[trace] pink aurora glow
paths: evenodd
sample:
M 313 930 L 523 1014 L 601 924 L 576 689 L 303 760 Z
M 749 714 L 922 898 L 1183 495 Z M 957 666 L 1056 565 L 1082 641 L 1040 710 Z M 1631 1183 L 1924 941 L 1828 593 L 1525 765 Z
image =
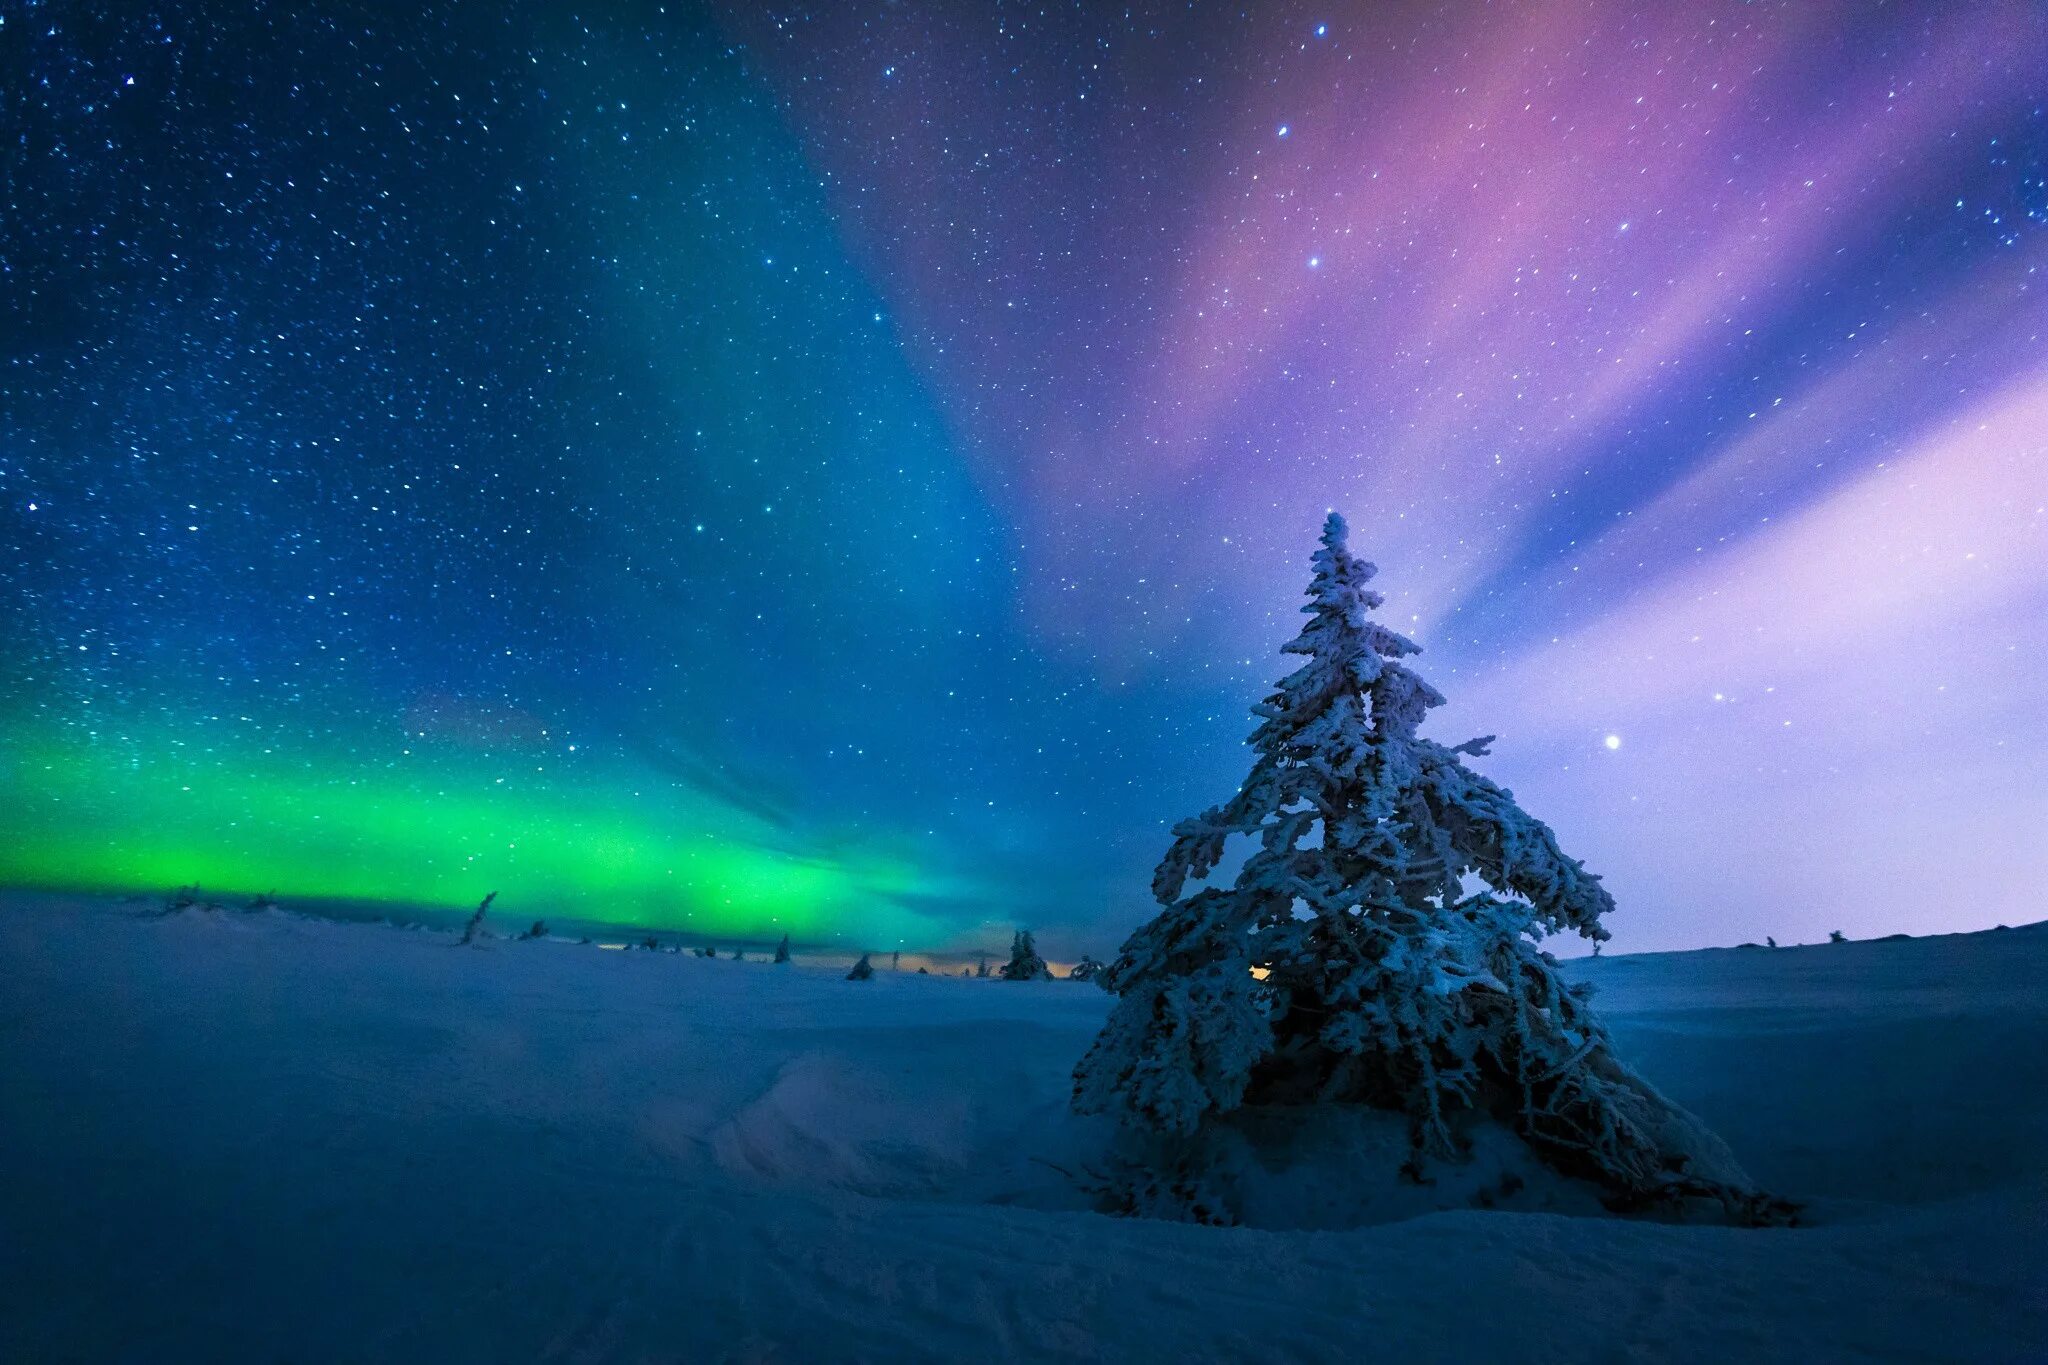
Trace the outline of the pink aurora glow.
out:
M 2048 13 L 2033 5 L 1617 5 L 1558 0 L 1460 13 L 1368 4 L 1202 17 L 1173 12 L 908 22 L 858 6 L 798 25 L 734 14 L 831 184 L 844 227 L 990 494 L 1016 527 L 1020 609 L 1043 645 L 1075 656 L 1107 686 L 1199 680 L 1217 696 L 1216 721 L 1185 736 L 1233 761 L 1230 701 L 1254 694 L 1291 626 L 1305 548 L 1325 507 L 1341 507 L 1452 705 L 1444 728 L 1502 732 L 1496 766 L 1630 897 L 1653 908 L 1637 944 L 1809 934 L 1853 904 L 1864 927 L 1924 929 L 2020 916 L 2048 870 L 2048 485 L 2047 230 L 2042 116 Z M 849 50 L 891 74 L 879 86 L 845 74 Z M 1064 63 L 1017 59 L 1023 42 L 1075 54 Z M 1936 871 L 1997 868 L 1958 888 Z

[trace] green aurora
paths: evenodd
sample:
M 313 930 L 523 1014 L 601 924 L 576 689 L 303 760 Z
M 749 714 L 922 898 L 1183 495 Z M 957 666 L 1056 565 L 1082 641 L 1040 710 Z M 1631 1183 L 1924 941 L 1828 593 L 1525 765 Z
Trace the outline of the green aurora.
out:
M 565 781 L 530 764 L 515 776 L 489 776 L 503 767 L 474 757 L 409 757 L 414 767 L 362 767 L 271 754 L 252 759 L 118 757 L 106 747 L 45 745 L 9 750 L 0 796 L 11 815 L 0 853 L 0 883 L 55 888 L 152 893 L 190 882 L 222 895 L 275 890 L 324 898 L 456 907 L 498 889 L 504 909 L 520 915 L 562 914 L 668 930 L 734 935 L 784 932 L 818 942 L 855 923 L 875 942 L 930 941 L 938 926 L 897 904 L 920 886 L 914 866 L 861 849 L 836 858 L 777 847 L 776 831 L 728 807 L 639 792 L 627 781 Z M 181 753 L 166 742 L 133 748 Z
M 142 199 L 111 206 L 164 262 L 201 258 L 239 307 L 216 307 L 175 268 L 110 319 L 105 343 L 76 338 L 35 399 L 0 412 L 0 480 L 29 492 L 0 508 L 0 538 L 13 562 L 0 603 L 0 884 L 154 895 L 186 883 L 214 892 L 464 908 L 494 889 L 504 911 L 716 935 L 937 947 L 988 919 L 991 878 L 946 830 L 980 754 L 934 767 L 926 725 L 998 685 L 980 640 L 999 626 L 991 515 L 898 344 L 894 318 L 847 254 L 815 176 L 760 82 L 701 16 L 678 23 L 666 51 L 621 51 L 610 29 L 549 16 L 544 62 L 506 61 L 504 25 L 479 17 L 474 51 L 413 89 L 406 128 L 390 120 L 390 94 L 345 79 L 322 98 L 356 113 L 304 189 L 319 213 L 409 213 L 410 237 L 365 233 L 339 256 L 256 197 L 213 222 L 222 182 L 208 147 L 237 127 L 275 123 L 281 95 L 223 87 L 217 120 L 130 133 L 183 206 L 174 230 Z M 402 184 L 385 174 L 394 154 L 423 168 Z M 280 53 L 279 81 L 320 81 Z M 146 46 L 138 80 L 170 79 Z M 462 733 L 475 715 L 524 718 Z

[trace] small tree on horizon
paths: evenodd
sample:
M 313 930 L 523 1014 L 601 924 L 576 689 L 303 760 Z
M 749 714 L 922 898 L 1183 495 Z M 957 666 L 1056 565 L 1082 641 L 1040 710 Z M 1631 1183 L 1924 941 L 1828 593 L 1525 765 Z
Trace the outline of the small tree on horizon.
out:
M 864 952 L 848 973 L 847 980 L 865 981 L 872 978 L 874 970 L 870 961 L 870 955 Z
M 1031 930 L 1019 929 L 1014 932 L 1010 960 L 998 971 L 1001 979 L 1009 981 L 1051 980 L 1051 970 L 1037 952 Z
M 774 964 L 787 964 L 791 962 L 791 948 L 789 935 L 785 933 L 774 952 L 773 960 Z
M 1377 570 L 1348 551 L 1345 521 L 1332 512 L 1323 530 L 1302 631 L 1284 650 L 1305 659 L 1257 708 L 1253 768 L 1233 799 L 1179 824 L 1152 883 L 1162 913 L 1132 934 L 1104 981 L 1120 1001 L 1075 1074 L 1074 1106 L 1153 1137 L 1155 1152 L 1189 1154 L 1206 1124 L 1247 1104 L 1361 1103 L 1406 1114 L 1411 1140 L 1410 1173 L 1420 1178 L 1424 1161 L 1460 1155 L 1467 1123 L 1486 1116 L 1512 1127 L 1552 1166 L 1597 1183 L 1615 1206 L 1638 1207 L 1708 1196 L 1739 1218 L 1763 1221 L 1773 1213 L 1717 1137 L 1642 1081 L 1617 1056 L 1582 987 L 1568 984 L 1539 940 L 1567 931 L 1600 943 L 1612 898 L 1507 791 L 1467 768 L 1462 758 L 1485 754 L 1490 737 L 1448 747 L 1417 735 L 1421 720 L 1444 699 L 1403 662 L 1419 647 L 1369 617 L 1384 600 L 1367 586 Z M 1233 885 L 1181 894 L 1218 865 L 1233 834 L 1256 841 Z M 1468 876 L 1486 888 L 1466 894 Z
M 484 897 L 466 925 L 458 946 L 472 944 L 480 932 L 487 913 L 498 892 L 494 891 Z

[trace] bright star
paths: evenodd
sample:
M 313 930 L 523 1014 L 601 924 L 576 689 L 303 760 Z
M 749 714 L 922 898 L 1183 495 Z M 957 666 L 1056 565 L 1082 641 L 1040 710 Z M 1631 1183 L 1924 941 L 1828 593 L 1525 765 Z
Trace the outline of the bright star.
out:
M 1621 740 L 1619 736 L 1615 734 L 1608 734 L 1604 740 L 1604 745 L 1609 751 L 1618 750 L 1621 746 Z

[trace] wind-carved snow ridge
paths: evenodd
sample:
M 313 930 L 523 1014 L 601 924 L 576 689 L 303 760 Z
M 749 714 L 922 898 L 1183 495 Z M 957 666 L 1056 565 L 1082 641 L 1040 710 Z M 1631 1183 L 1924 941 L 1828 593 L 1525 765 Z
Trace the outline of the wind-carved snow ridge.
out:
M 1491 736 L 1450 747 L 1419 736 L 1421 721 L 1445 699 L 1405 663 L 1420 647 L 1370 617 L 1384 599 L 1368 586 L 1377 569 L 1348 550 L 1345 520 L 1331 513 L 1316 552 L 1305 627 L 1284 649 L 1306 660 L 1258 707 L 1252 770 L 1234 799 L 1179 824 L 1152 881 L 1162 912 L 1128 939 L 1104 984 L 1121 999 L 1075 1074 L 1075 1108 L 1116 1118 L 1137 1151 L 1102 1183 L 1109 1206 L 1128 1212 L 1234 1222 L 1230 1166 L 1216 1121 L 1251 1106 L 1368 1105 L 1406 1118 L 1409 1180 L 1470 1152 L 1476 1125 L 1505 1123 L 1557 1172 L 1593 1183 L 1614 1209 L 1672 1208 L 1710 1200 L 1739 1222 L 1780 1221 L 1788 1209 L 1760 1194 L 1720 1139 L 1624 1065 L 1589 1005 L 1590 988 L 1567 983 L 1540 940 L 1552 932 L 1605 940 L 1601 919 L 1614 905 L 1596 876 L 1562 852 L 1551 830 L 1462 760 L 1485 754 Z M 1231 887 L 1182 892 L 1216 867 L 1232 834 L 1259 841 Z M 1488 889 L 1464 895 L 1468 874 Z
M 911 1104 L 877 1084 L 877 1077 L 849 1073 L 843 1064 L 820 1054 L 808 1054 L 785 1065 L 767 1090 L 711 1133 L 710 1147 L 719 1165 L 730 1173 L 844 1189 L 871 1195 L 915 1195 L 936 1192 L 974 1157 L 961 1135 L 972 1131 L 962 1102 Z

